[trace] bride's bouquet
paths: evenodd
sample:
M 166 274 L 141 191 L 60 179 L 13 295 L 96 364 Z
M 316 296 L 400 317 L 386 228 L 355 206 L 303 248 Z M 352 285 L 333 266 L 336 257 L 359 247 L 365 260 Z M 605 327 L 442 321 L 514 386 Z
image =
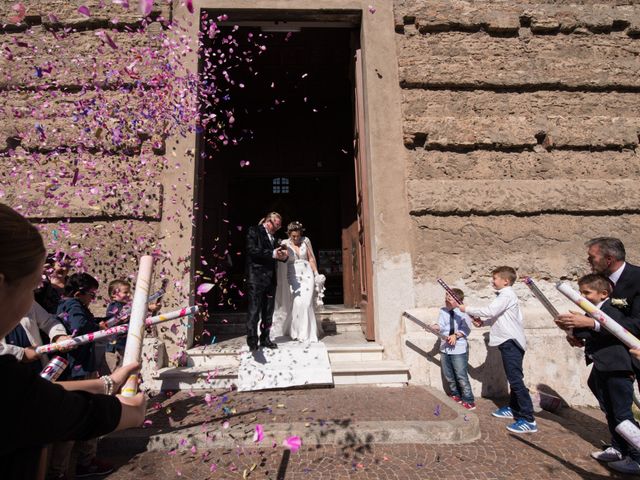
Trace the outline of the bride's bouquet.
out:
M 326 276 L 322 274 L 316 274 L 314 278 L 315 285 L 316 299 L 316 306 L 321 308 L 324 304 L 323 301 L 325 289 Z

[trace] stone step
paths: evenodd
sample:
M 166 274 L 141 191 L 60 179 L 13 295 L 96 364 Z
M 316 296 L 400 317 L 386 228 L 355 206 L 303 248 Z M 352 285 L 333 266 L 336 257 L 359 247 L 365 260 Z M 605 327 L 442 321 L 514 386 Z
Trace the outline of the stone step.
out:
M 394 360 L 381 360 L 379 361 L 351 362 L 336 362 L 331 364 L 334 382 L 335 385 L 350 385 L 363 384 L 383 386 L 404 386 L 408 384 L 409 378 L 409 369 L 403 362 Z
M 239 356 L 240 352 L 245 346 L 245 340 L 243 336 L 218 344 L 195 347 L 187 351 L 187 366 L 214 368 L 219 365 L 239 365 Z M 329 340 L 325 343 L 329 356 L 330 362 L 348 362 L 371 361 L 379 361 L 383 359 L 383 355 L 384 347 L 376 343 L 363 341 L 361 342 L 354 341 L 347 343 L 332 343 L 333 338 L 328 336 Z
M 229 388 L 236 383 L 238 376 L 238 365 L 219 365 L 215 367 L 201 365 L 189 367 L 168 367 L 158 370 L 153 377 L 153 385 L 149 385 L 149 389 L 154 391 L 167 390 L 208 390 L 222 388 Z M 331 362 L 334 385 L 359 385 L 364 384 L 386 386 L 403 386 L 407 384 L 409 379 L 407 366 L 402 362 L 391 360 L 378 360 L 374 361 L 357 361 Z

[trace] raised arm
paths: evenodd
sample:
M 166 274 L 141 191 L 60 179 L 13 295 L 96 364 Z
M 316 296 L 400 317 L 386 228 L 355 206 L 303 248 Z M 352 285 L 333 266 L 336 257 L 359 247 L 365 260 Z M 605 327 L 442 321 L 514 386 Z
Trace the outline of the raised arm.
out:
M 506 295 L 499 295 L 486 307 L 466 307 L 465 312 L 472 317 L 480 317 L 486 319 L 486 323 L 491 324 L 512 305 L 512 299 Z

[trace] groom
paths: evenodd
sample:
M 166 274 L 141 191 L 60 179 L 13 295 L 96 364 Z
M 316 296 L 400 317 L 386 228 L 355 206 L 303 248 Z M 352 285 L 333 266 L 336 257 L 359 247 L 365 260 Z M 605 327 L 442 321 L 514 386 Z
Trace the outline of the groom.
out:
M 270 340 L 269 336 L 274 308 L 277 275 L 276 261 L 286 261 L 288 257 L 287 250 L 278 247 L 274 234 L 281 228 L 281 215 L 275 212 L 271 212 L 263 219 L 259 225 L 249 227 L 247 234 L 246 245 L 247 263 L 246 268 L 248 293 L 247 343 L 251 351 L 256 351 L 260 341 L 260 346 L 268 348 L 277 348 L 277 345 Z M 258 323 L 261 318 L 259 337 L 258 335 Z

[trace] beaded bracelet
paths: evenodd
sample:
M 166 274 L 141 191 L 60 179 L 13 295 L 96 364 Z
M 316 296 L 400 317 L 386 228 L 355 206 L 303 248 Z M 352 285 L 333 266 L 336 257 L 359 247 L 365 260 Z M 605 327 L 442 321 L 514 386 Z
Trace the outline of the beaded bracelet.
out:
M 110 376 L 106 375 L 101 377 L 100 377 L 104 383 L 105 395 L 113 395 L 114 393 L 114 384 L 113 380 Z

